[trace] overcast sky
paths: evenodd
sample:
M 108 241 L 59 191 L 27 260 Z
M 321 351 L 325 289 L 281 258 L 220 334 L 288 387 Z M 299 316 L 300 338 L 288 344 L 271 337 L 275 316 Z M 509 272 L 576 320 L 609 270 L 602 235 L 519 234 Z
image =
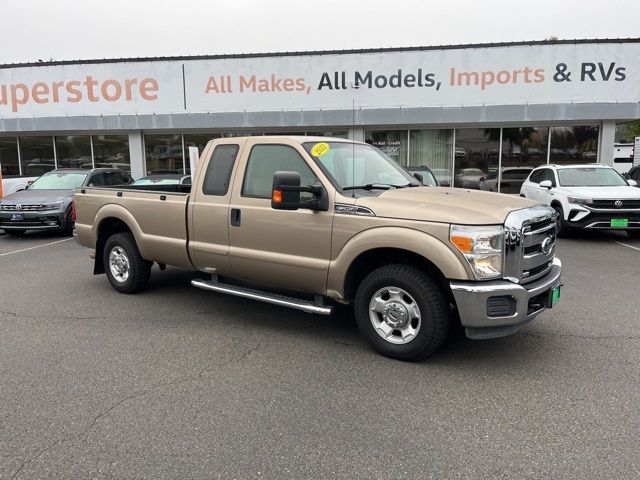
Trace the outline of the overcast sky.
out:
M 0 0 L 2 41 L 0 45 L 0 63 L 105 58 L 188 55 L 413 46 L 532 40 L 541 40 L 553 35 L 562 39 L 640 37 L 640 0 L 634 0 L 388 0 L 227 0 Z

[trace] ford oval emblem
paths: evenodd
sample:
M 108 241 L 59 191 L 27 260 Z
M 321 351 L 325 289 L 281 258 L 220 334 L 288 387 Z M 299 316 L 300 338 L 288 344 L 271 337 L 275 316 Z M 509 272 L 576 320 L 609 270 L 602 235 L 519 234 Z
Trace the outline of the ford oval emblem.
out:
M 624 203 L 620 200 L 616 200 L 614 204 L 616 208 L 622 208 L 623 204 Z
M 547 236 L 543 241 L 541 245 L 541 247 L 542 253 L 546 255 L 549 254 L 553 246 L 553 237 L 551 236 Z

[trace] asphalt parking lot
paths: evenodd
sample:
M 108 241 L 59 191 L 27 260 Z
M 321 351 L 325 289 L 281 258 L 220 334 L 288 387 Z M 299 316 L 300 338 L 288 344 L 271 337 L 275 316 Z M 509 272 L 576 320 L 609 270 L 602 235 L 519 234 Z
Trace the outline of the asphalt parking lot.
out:
M 640 243 L 621 234 L 606 233 L 559 241 L 559 256 L 563 261 L 565 286 L 558 306 L 512 337 L 488 341 L 454 338 L 429 361 L 417 364 L 389 360 L 374 353 L 361 338 L 353 321 L 346 314 L 322 317 L 198 290 L 188 284 L 194 274 L 173 269 L 154 271 L 149 291 L 131 297 L 115 293 L 104 276 L 93 276 L 88 252 L 69 239 L 34 233 L 20 240 L 0 235 L 0 478 L 280 478 L 411 478 L 636 478 L 640 477 Z

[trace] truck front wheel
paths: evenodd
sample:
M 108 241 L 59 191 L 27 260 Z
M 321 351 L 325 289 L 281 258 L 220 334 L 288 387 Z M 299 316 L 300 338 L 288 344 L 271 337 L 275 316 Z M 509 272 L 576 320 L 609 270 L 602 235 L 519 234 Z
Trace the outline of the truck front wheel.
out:
M 152 263 L 144 259 L 141 255 L 136 244 L 135 239 L 131 233 L 119 233 L 113 235 L 107 239 L 103 252 L 103 260 L 107 277 L 112 287 L 118 292 L 128 294 L 137 292 L 145 288 L 149 280 Z
M 441 346 L 447 335 L 449 327 L 449 314 L 444 293 L 439 287 L 424 271 L 406 264 L 392 264 L 378 268 L 366 276 L 358 288 L 354 303 L 356 319 L 361 332 L 377 351 L 386 356 L 409 361 L 417 361 L 429 356 Z

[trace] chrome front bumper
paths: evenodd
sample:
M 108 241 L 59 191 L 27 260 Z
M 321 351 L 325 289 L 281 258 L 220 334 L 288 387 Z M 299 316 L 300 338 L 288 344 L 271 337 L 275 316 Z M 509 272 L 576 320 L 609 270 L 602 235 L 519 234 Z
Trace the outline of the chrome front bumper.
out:
M 453 281 L 449 283 L 455 299 L 461 322 L 465 329 L 467 337 L 475 339 L 485 339 L 505 336 L 515 332 L 547 308 L 549 304 L 547 300 L 553 289 L 561 283 L 561 261 L 555 257 L 551 270 L 543 277 L 526 285 L 521 285 L 505 280 L 500 280 L 484 282 L 473 282 Z M 513 305 L 513 313 L 505 316 L 490 316 L 488 300 L 495 297 L 506 297 L 509 305 Z

